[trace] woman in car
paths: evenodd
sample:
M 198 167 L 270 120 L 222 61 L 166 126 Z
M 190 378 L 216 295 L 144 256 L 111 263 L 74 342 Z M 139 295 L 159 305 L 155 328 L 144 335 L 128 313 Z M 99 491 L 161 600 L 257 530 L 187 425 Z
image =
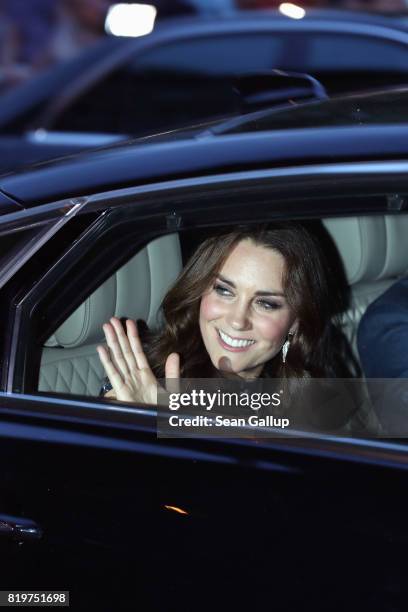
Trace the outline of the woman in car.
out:
M 270 226 L 243 227 L 208 238 L 198 248 L 188 262 L 172 289 L 167 293 L 162 304 L 164 325 L 160 332 L 152 335 L 142 344 L 135 321 L 126 320 L 126 333 L 119 319 L 113 318 L 103 326 L 108 348 L 99 345 L 98 352 L 112 387 L 108 395 L 122 401 L 157 403 L 157 378 L 196 378 L 229 377 L 240 379 L 273 378 L 284 379 L 300 379 L 323 378 L 348 375 L 342 358 L 333 318 L 340 310 L 338 291 L 332 282 L 328 267 L 318 242 L 301 224 L 284 223 Z

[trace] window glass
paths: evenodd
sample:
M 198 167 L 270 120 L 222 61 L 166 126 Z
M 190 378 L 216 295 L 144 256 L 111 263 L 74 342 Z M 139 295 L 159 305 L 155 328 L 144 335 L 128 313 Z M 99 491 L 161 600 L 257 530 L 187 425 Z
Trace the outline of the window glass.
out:
M 284 49 L 286 38 L 264 35 L 217 37 L 183 41 L 159 47 L 137 57 L 101 81 L 60 115 L 53 127 L 58 130 L 68 130 L 106 132 L 141 135 L 163 129 L 186 125 L 206 118 L 227 115 L 237 111 L 240 105 L 233 87 L 237 74 L 257 70 L 267 70 L 281 65 L 285 57 Z
M 57 130 L 118 133 L 133 135 L 141 135 L 190 124 L 211 117 L 220 117 L 239 111 L 240 103 L 233 85 L 238 74 L 275 68 L 312 73 L 320 79 L 330 92 L 346 91 L 395 82 L 396 75 L 407 72 L 407 51 L 404 45 L 363 36 L 307 33 L 280 33 L 220 36 L 181 41 L 161 46 L 138 56 L 101 80 L 58 116 L 52 127 Z
M 310 70 L 349 70 L 383 70 L 407 72 L 408 49 L 404 45 L 367 36 L 338 35 L 334 34 L 320 34 L 316 36 L 311 36 L 309 40 L 307 61 Z
M 159 70 L 163 69 L 179 73 L 183 72 L 226 77 L 242 72 L 258 70 L 268 70 L 281 59 L 285 36 L 270 34 L 243 35 L 210 37 L 197 40 L 186 40 L 174 44 L 158 47 L 136 60 L 130 68 L 139 73 L 143 70 Z

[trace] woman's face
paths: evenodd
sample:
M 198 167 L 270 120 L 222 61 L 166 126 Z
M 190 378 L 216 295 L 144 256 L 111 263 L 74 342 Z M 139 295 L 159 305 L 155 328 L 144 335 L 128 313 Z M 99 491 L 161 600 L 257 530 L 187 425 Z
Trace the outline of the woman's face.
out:
M 297 322 L 289 308 L 283 290 L 284 259 L 280 253 L 272 249 L 257 245 L 249 239 L 245 239 L 236 245 L 226 260 L 214 282 L 201 299 L 199 321 L 203 342 L 214 366 L 219 370 L 233 372 L 244 378 L 253 378 L 259 376 L 265 363 L 279 353 L 289 333 L 295 333 L 297 326 Z

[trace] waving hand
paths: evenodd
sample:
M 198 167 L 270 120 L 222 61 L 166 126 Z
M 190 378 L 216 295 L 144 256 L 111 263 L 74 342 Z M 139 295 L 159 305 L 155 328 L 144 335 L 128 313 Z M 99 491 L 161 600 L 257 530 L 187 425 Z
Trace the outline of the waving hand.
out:
M 126 334 L 119 319 L 113 316 L 103 327 L 109 351 L 105 346 L 97 346 L 98 355 L 112 386 L 114 395 L 119 400 L 134 403 L 140 402 L 142 403 L 157 404 L 157 394 L 158 382 L 150 367 L 143 349 L 136 323 L 129 318 L 126 322 Z M 165 378 L 180 378 L 180 362 L 178 353 L 171 353 L 166 360 L 165 369 Z

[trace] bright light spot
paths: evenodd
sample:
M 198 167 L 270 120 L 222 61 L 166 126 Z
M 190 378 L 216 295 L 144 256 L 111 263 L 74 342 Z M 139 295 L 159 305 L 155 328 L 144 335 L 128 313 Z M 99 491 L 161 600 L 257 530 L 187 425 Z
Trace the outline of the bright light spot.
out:
M 285 2 L 279 5 L 279 11 L 284 15 L 291 18 L 296 19 L 301 19 L 305 17 L 306 11 L 301 7 L 289 2 Z
M 164 505 L 164 509 L 165 508 L 168 510 L 170 510 L 180 514 L 187 515 L 188 515 L 188 512 L 178 507 L 169 505 Z
M 145 4 L 127 4 L 121 3 L 110 6 L 105 22 L 105 31 L 109 34 L 116 36 L 122 36 L 135 37 L 147 35 L 153 30 L 157 13 L 157 9 L 153 5 Z
M 45 141 L 47 137 L 47 130 L 46 130 L 43 128 L 38 128 L 34 131 L 33 135 L 33 139 L 39 142 Z

